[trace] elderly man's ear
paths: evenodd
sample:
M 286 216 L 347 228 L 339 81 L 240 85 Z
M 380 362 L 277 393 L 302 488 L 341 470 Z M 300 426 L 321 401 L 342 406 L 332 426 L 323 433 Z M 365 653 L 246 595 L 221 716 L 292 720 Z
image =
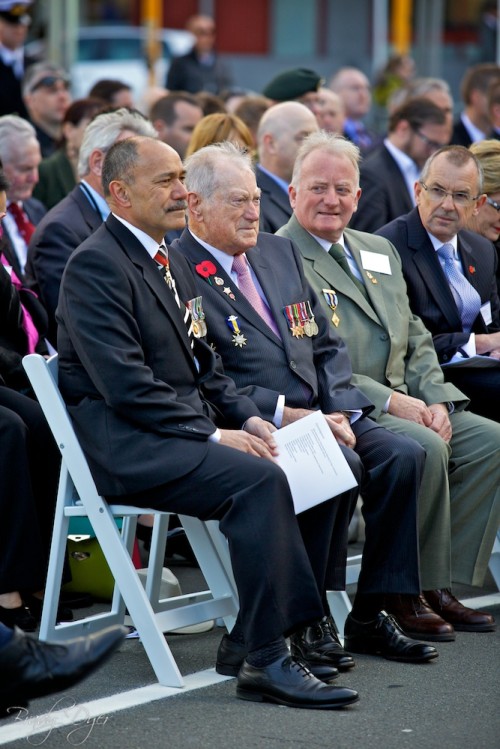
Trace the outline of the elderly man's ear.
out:
M 202 205 L 203 201 L 201 197 L 197 194 L 193 192 L 189 192 L 187 198 L 188 208 L 189 212 L 193 219 L 199 222 L 203 220 L 203 216 Z

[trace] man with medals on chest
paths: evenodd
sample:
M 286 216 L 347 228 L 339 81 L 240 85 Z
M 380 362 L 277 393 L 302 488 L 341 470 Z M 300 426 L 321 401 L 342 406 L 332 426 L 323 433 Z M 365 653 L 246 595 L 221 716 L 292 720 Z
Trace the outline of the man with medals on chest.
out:
M 241 607 L 233 631 L 224 637 L 220 669 L 237 677 L 237 697 L 258 702 L 269 701 L 293 707 L 331 709 L 345 707 L 359 699 L 355 690 L 328 684 L 339 673 L 329 658 L 312 653 L 306 664 L 289 652 L 285 637 L 320 624 L 324 615 L 320 591 L 323 573 L 332 554 L 322 537 L 349 514 L 349 501 L 337 505 L 332 499 L 319 505 L 314 569 L 297 522 L 287 478 L 272 458 L 277 454 L 273 425 L 264 421 L 252 400 L 237 393 L 234 383 L 221 372 L 219 358 L 205 342 L 203 310 L 188 263 L 179 253 L 163 244 L 166 232 L 185 224 L 186 195 L 182 162 L 176 151 L 156 139 L 137 136 L 113 144 L 103 162 L 103 189 L 111 211 L 105 222 L 70 256 L 64 272 L 57 315 L 60 387 L 99 492 L 113 501 L 217 520 L 227 540 Z
M 188 227 L 173 245 L 190 261 L 197 280 L 197 292 L 202 295 L 207 327 L 207 340 L 221 357 L 224 368 L 240 390 L 255 402 L 263 416 L 279 428 L 321 409 L 348 462 L 359 476 L 367 531 L 362 568 L 353 612 L 359 620 L 372 623 L 351 639 L 352 651 L 378 653 L 388 658 L 408 662 L 426 662 L 438 654 L 434 647 L 405 637 L 394 620 L 383 612 L 385 594 L 417 597 L 420 591 L 416 504 L 424 453 L 416 443 L 379 428 L 368 416 L 373 406 L 350 381 L 352 372 L 345 345 L 334 332 L 303 272 L 299 252 L 290 240 L 259 232 L 259 192 L 250 158 L 230 143 L 208 146 L 192 155 L 186 162 L 186 186 L 188 190 Z M 322 591 L 326 615 L 319 627 L 310 627 L 292 639 L 292 651 L 302 657 L 323 652 L 339 669 L 351 668 L 354 662 L 340 647 L 326 602 L 325 589 L 342 589 L 345 569 L 347 527 L 338 527 L 332 538 L 333 553 Z M 319 526 L 304 529 L 305 517 L 300 519 L 302 534 L 313 538 Z M 439 630 L 447 625 L 435 616 L 433 626 Z

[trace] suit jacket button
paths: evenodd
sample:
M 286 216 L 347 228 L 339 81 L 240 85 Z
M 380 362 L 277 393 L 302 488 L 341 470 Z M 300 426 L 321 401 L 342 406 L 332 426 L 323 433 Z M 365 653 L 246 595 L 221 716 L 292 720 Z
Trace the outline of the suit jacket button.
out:
M 384 333 L 380 335 L 380 340 L 384 341 L 388 339 L 389 336 L 385 333 Z
M 296 369 L 297 367 L 296 362 L 293 360 L 290 361 L 290 366 L 292 369 Z

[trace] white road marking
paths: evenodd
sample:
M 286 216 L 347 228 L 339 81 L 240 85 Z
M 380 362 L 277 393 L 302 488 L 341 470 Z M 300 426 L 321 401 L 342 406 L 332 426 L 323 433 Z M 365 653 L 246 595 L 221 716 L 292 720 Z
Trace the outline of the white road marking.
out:
M 79 731 L 82 738 L 85 732 L 90 732 L 93 725 L 97 723 L 99 718 L 103 718 L 111 713 L 130 708 L 158 700 L 185 694 L 190 691 L 202 688 L 226 681 L 231 677 L 220 676 L 211 668 L 184 677 L 185 687 L 180 689 L 155 684 L 68 707 L 58 710 L 55 702 L 56 709 L 32 718 L 24 717 L 22 712 L 15 722 L 0 728 L 0 746 L 16 740 L 31 737 L 41 733 L 49 733 L 54 729 L 66 726 L 75 726 L 75 730 Z M 61 700 L 61 704 L 69 704 L 64 699 L 66 694 L 71 700 L 71 692 L 63 692 L 54 696 L 57 701 Z

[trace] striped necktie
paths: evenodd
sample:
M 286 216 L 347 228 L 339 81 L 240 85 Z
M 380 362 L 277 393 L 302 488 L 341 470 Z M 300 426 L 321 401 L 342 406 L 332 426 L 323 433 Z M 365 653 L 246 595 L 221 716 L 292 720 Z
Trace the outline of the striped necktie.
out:
M 181 308 L 180 300 L 178 294 L 175 283 L 170 271 L 170 265 L 167 247 L 164 244 L 160 244 L 154 258 L 166 283 L 171 290 L 178 306 Z
M 462 320 L 463 331 L 469 333 L 480 311 L 481 303 L 481 299 L 479 294 L 476 290 L 459 270 L 454 260 L 454 249 L 452 243 L 447 243 L 438 248 L 437 253 L 444 262 L 444 271 L 456 304 Z

